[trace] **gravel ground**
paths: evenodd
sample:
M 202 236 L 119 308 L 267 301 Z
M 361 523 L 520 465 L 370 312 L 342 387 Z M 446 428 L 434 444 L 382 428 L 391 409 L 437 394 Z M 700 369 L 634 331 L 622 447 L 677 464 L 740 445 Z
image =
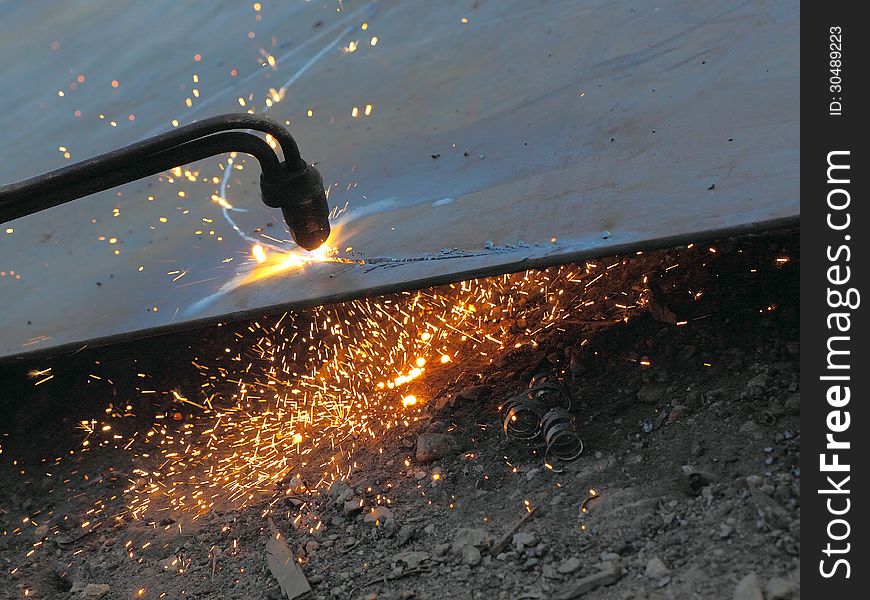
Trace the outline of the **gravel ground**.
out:
M 538 347 L 508 352 L 475 371 L 428 383 L 431 398 L 421 421 L 385 433 L 378 448 L 361 447 L 354 457 L 359 466 L 348 481 L 312 491 L 305 473 L 284 482 L 241 511 L 226 506 L 192 522 L 170 512 L 137 520 L 118 518 L 78 534 L 96 500 L 123 502 L 124 469 L 107 449 L 58 459 L 82 440 L 74 424 L 103 409 L 108 395 L 123 397 L 137 369 L 146 369 L 168 388 L 195 388 L 198 374 L 189 364 L 205 345 L 232 344 L 230 331 L 200 331 L 85 353 L 52 363 L 55 380 L 36 387 L 26 373 L 48 363 L 1 367 L 0 552 L 1 598 L 281 598 L 281 590 L 266 564 L 266 543 L 274 531 L 280 532 L 311 585 L 313 598 L 460 598 L 654 600 L 692 598 L 748 600 L 799 598 L 800 480 L 798 273 L 798 236 L 796 230 L 635 256 L 609 274 L 615 292 L 646 278 L 650 300 L 645 311 L 624 323 L 605 325 L 587 317 L 541 336 Z M 547 465 L 540 447 L 505 437 L 498 408 L 542 370 L 558 375 L 567 391 L 585 449 L 578 461 Z M 96 361 L 116 376 L 110 387 L 81 375 Z

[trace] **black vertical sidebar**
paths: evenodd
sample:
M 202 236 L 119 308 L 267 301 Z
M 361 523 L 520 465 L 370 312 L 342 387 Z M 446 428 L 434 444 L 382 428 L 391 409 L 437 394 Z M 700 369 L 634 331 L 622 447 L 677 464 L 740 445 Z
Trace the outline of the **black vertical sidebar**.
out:
M 865 90 L 868 26 L 859 15 L 861 4 L 844 2 L 802 3 L 801 60 L 801 442 L 801 586 L 804 598 L 857 599 L 870 595 L 870 534 L 868 520 L 870 488 L 870 412 L 867 382 L 870 371 L 870 335 L 866 327 L 870 296 L 866 284 L 868 264 L 867 240 L 870 230 L 867 206 L 866 129 L 864 114 L 870 108 Z

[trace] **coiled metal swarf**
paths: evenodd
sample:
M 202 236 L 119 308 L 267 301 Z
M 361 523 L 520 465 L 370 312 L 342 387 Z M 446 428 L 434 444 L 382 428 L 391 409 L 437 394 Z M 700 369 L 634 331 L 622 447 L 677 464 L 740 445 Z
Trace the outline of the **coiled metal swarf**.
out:
M 503 418 L 503 430 L 509 438 L 527 441 L 541 440 L 545 447 L 545 461 L 552 459 L 571 461 L 579 457 L 583 450 L 583 443 L 574 427 L 575 418 L 571 412 L 571 399 L 558 377 L 548 371 L 534 375 L 527 390 L 507 400 L 501 407 Z

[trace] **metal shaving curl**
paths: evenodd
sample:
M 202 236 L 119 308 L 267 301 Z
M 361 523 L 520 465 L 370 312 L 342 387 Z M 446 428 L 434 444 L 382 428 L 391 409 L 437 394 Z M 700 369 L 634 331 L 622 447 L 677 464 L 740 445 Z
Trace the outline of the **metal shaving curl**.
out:
M 571 399 L 561 382 L 555 375 L 546 372 L 535 375 L 532 379 L 527 390 L 522 393 L 507 400 L 501 408 L 503 415 L 503 429 L 508 438 L 526 441 L 542 439 L 545 447 L 545 462 L 549 463 L 551 458 L 566 461 L 576 460 L 582 453 L 584 446 L 574 427 L 575 420 L 571 412 Z

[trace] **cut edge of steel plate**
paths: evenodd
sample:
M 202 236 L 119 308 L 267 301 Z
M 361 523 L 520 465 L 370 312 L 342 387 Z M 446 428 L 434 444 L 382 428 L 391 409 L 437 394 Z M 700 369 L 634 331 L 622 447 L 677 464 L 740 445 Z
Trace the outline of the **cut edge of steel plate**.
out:
M 705 230 L 689 234 L 682 234 L 611 246 L 589 248 L 552 256 L 532 258 L 480 268 L 464 270 L 347 292 L 319 297 L 304 301 L 278 304 L 187 321 L 178 324 L 166 325 L 60 345 L 48 348 L 0 356 L 0 366 L 27 360 L 46 359 L 126 342 L 198 329 L 218 323 L 232 323 L 258 317 L 269 316 L 287 311 L 336 304 L 360 298 L 381 296 L 406 291 L 416 291 L 472 279 L 490 277 L 577 262 L 581 260 L 675 247 L 687 243 L 697 243 L 719 239 L 751 235 L 759 235 L 800 228 L 800 215 L 794 216 L 725 228 Z

